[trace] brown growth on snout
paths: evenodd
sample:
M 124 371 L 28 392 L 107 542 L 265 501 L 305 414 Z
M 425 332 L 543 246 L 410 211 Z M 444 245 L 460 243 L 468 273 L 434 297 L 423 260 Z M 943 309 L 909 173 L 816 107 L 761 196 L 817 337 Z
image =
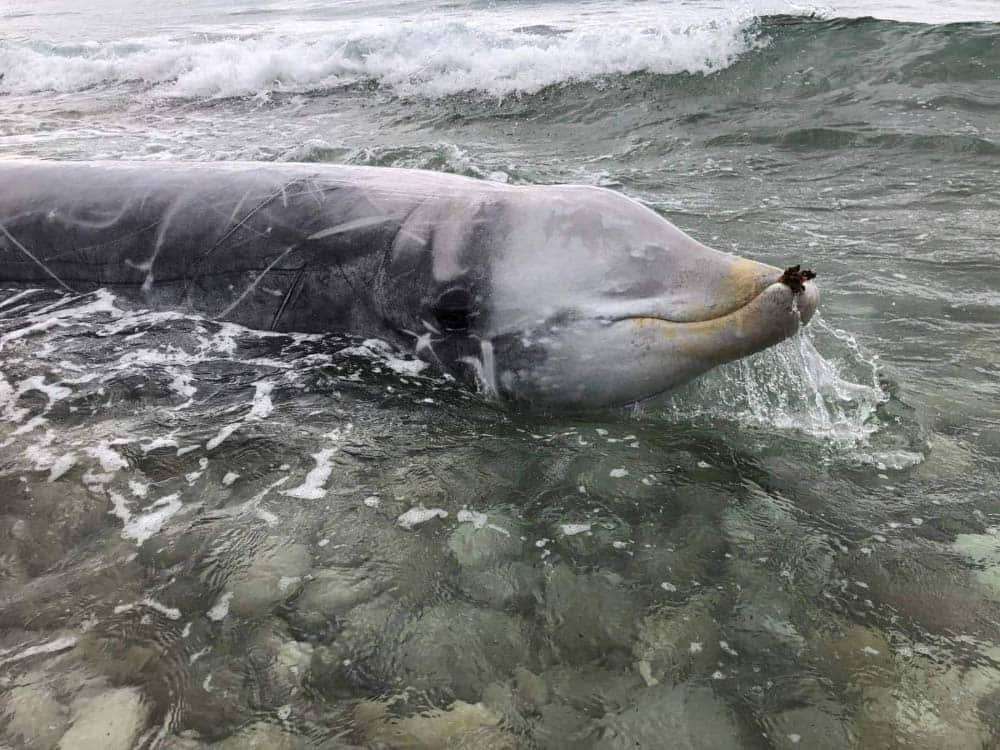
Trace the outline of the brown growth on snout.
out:
M 779 282 L 789 287 L 793 294 L 799 294 L 805 291 L 805 282 L 816 278 L 816 273 L 810 270 L 800 270 L 800 265 L 796 265 L 786 269 L 780 278 Z

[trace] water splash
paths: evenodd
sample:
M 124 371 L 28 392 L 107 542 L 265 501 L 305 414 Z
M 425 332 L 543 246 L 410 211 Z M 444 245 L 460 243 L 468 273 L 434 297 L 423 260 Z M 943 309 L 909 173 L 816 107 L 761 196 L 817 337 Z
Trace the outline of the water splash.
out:
M 818 314 L 801 333 L 768 350 L 717 369 L 670 395 L 662 404 L 662 414 L 672 419 L 704 418 L 734 420 L 741 424 L 781 431 L 797 431 L 843 448 L 864 444 L 880 428 L 875 416 L 878 406 L 889 398 L 879 383 L 879 367 L 876 357 L 864 353 L 854 336 L 828 325 Z

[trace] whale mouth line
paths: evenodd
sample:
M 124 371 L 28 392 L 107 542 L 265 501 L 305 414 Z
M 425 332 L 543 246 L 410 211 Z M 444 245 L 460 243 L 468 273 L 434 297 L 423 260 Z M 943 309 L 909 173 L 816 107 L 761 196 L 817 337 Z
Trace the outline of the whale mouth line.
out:
M 696 327 L 714 324 L 729 318 L 738 316 L 759 301 L 767 294 L 777 287 L 781 287 L 791 290 L 793 303 L 805 290 L 804 283 L 801 291 L 792 290 L 782 279 L 767 285 L 742 305 L 714 317 L 697 320 L 676 320 L 659 315 L 651 314 L 626 315 L 613 318 L 612 323 L 628 321 L 637 322 L 648 321 L 680 327 Z
M 675 326 L 695 326 L 715 323 L 740 314 L 776 288 L 784 288 L 791 293 L 792 308 L 799 309 L 800 302 L 811 288 L 815 295 L 815 288 L 811 283 L 818 275 L 811 270 L 801 269 L 800 264 L 788 268 L 776 279 L 761 288 L 741 305 L 711 317 L 697 319 L 679 320 L 660 315 L 648 313 L 615 316 L 609 320 L 613 323 L 624 321 L 638 321 L 647 320 Z

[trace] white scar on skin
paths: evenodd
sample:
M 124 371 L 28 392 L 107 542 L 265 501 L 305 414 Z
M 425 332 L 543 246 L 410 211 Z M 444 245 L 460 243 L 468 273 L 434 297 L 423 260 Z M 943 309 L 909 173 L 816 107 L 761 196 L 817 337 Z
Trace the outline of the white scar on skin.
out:
M 460 360 L 470 365 L 475 372 L 477 381 L 487 396 L 494 397 L 498 394 L 496 376 L 494 352 L 492 342 L 485 340 L 480 340 L 481 360 L 474 357 L 465 357 Z
M 264 277 L 279 263 L 293 251 L 299 247 L 294 245 L 285 250 L 260 273 L 237 298 L 237 299 L 218 316 L 221 318 L 225 318 L 237 307 L 241 304 L 244 299 L 253 291 L 254 291 Z
M 3 224 L 0 224 L 0 230 L 14 246 L 26 255 L 60 285 L 70 293 L 75 291 L 65 283 L 38 258 L 33 254 L 23 245 L 13 237 Z
M 141 288 L 144 293 L 149 293 L 155 280 L 153 269 L 156 259 L 163 246 L 166 234 L 174 215 L 182 203 L 182 198 L 173 201 L 161 220 L 159 225 L 152 255 L 145 261 L 137 263 L 129 259 L 125 261 L 127 265 L 147 273 Z
M 383 224 L 396 220 L 395 216 L 381 216 L 366 217 L 342 223 L 337 225 L 317 232 L 307 237 L 307 240 L 316 240 L 335 235 L 379 225 Z

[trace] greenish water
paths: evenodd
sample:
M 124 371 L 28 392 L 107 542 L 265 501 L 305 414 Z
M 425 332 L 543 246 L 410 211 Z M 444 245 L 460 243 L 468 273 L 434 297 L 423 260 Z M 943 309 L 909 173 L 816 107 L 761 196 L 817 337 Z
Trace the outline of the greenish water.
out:
M 506 415 L 374 341 L 263 334 L 188 316 L 128 311 L 108 293 L 72 299 L 39 290 L 0 302 L 0 747 L 136 747 L 660 748 L 994 748 L 1000 741 L 1000 228 L 1000 26 L 989 23 L 945 24 L 744 14 L 644 4 L 440 6 L 438 22 L 407 5 L 254 8 L 224 24 L 216 7 L 193 5 L 169 24 L 153 13 L 134 31 L 97 12 L 83 44 L 54 4 L 11 16 L 0 47 L 0 143 L 5 154 L 53 157 L 294 159 L 421 167 L 518 182 L 584 182 L 614 187 L 642 200 L 706 243 L 780 266 L 802 261 L 819 272 L 821 313 L 801 336 L 639 408 L 581 418 Z

